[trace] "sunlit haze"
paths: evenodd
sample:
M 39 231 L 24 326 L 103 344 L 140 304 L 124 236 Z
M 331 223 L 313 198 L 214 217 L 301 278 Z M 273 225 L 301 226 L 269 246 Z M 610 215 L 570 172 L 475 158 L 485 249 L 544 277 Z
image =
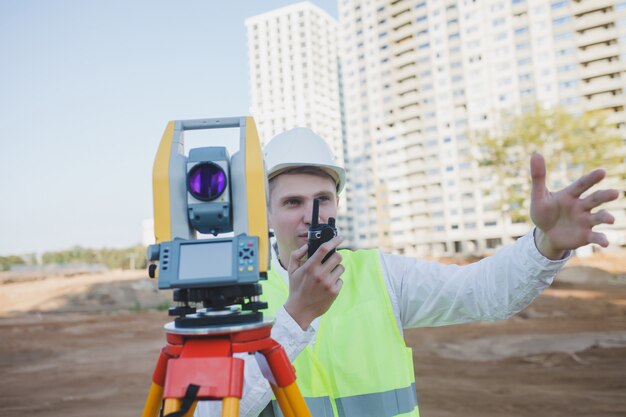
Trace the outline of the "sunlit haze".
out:
M 249 111 L 248 71 L 245 18 L 294 2 L 277 0 L 260 2 L 236 1 L 132 1 L 85 2 L 81 1 L 0 2 L 0 54 L 2 61 L 0 84 L 0 170 L 0 256 L 63 249 L 76 245 L 98 248 L 131 246 L 142 241 L 142 220 L 152 217 L 151 170 L 156 149 L 168 120 L 247 115 Z M 336 18 L 337 6 L 335 0 L 313 1 Z

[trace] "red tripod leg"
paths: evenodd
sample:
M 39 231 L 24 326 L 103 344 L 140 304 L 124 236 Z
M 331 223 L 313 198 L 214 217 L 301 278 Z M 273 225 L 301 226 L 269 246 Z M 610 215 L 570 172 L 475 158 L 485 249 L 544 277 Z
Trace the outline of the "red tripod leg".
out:
M 153 374 L 151 387 L 143 410 L 142 417 L 156 417 L 158 416 L 163 398 L 163 393 L 166 375 L 167 363 L 172 356 L 168 351 L 169 346 L 163 348 L 161 351 Z
M 312 417 L 296 383 L 296 376 L 292 365 L 283 348 L 276 342 L 272 339 L 272 347 L 260 351 L 265 356 L 276 382 L 276 386 L 272 385 L 273 390 L 283 414 L 287 417 Z

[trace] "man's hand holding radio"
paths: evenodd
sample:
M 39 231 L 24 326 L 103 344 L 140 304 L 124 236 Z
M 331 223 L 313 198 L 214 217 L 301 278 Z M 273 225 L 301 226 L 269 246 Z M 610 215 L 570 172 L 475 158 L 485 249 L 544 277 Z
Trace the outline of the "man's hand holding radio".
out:
M 291 253 L 288 269 L 289 277 L 289 296 L 285 305 L 285 309 L 303 330 L 307 329 L 312 321 L 326 312 L 338 295 L 343 283 L 340 277 L 346 269 L 341 264 L 342 257 L 336 250 L 329 258 L 322 262 L 328 254 L 339 246 L 344 238 L 340 236 L 336 236 L 329 241 L 321 245 L 317 251 L 309 258 L 303 261 L 308 250 L 308 244 L 304 245 Z

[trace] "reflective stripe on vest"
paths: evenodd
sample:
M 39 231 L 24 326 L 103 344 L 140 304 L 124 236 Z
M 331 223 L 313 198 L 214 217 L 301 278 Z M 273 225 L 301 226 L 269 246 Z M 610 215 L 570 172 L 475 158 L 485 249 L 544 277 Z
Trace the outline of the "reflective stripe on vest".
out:
M 380 417 L 391 417 L 400 414 L 408 413 L 414 410 L 417 406 L 416 388 L 414 383 L 404 388 L 378 393 L 373 393 L 341 398 L 336 399 L 337 410 L 340 417 L 349 416 L 363 416 L 370 415 Z
M 407 348 L 397 325 L 382 273 L 378 250 L 347 251 L 341 250 L 342 262 L 346 270 L 342 276 L 344 283 L 338 297 L 320 321 L 314 346 L 308 345 L 293 362 L 297 376 L 297 383 L 314 416 L 355 417 L 389 417 L 398 415 L 419 416 L 415 391 L 411 348 Z M 288 295 L 288 285 L 276 272 L 270 271 L 267 281 L 262 281 L 263 289 L 262 299 L 268 302 L 270 307 L 266 313 L 269 317 L 284 304 Z
M 372 415 L 379 417 L 390 417 L 411 412 L 417 407 L 416 387 L 414 383 L 409 386 L 401 389 L 378 393 L 364 394 L 355 396 L 335 399 L 339 417 Z M 312 416 L 319 417 L 333 417 L 331 401 L 329 397 L 321 397 L 319 398 L 305 398 L 307 405 Z M 272 408 L 275 416 L 279 417 L 283 417 L 276 400 L 272 400 Z
M 329 397 L 317 397 L 319 398 L 304 397 L 305 401 L 310 412 L 312 417 L 334 417 L 331 401 Z M 284 417 L 283 413 L 282 413 L 276 400 L 272 400 L 271 407 L 273 412 L 273 416 L 278 417 Z

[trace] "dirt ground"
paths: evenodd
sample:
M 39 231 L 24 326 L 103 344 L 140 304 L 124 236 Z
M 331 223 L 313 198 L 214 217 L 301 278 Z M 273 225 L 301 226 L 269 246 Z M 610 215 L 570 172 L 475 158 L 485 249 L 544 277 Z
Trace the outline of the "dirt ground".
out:
M 414 351 L 417 390 L 422 417 L 468 416 L 495 417 L 626 416 L 626 255 L 574 260 L 559 275 L 554 285 L 526 310 L 508 321 L 412 330 L 405 334 Z M 140 272 L 60 276 L 22 276 L 0 275 L 0 415 L 7 416 L 140 416 L 158 353 L 164 342 L 162 325 L 170 320 L 164 310 L 168 305 L 169 294 L 156 291 L 153 283 Z

